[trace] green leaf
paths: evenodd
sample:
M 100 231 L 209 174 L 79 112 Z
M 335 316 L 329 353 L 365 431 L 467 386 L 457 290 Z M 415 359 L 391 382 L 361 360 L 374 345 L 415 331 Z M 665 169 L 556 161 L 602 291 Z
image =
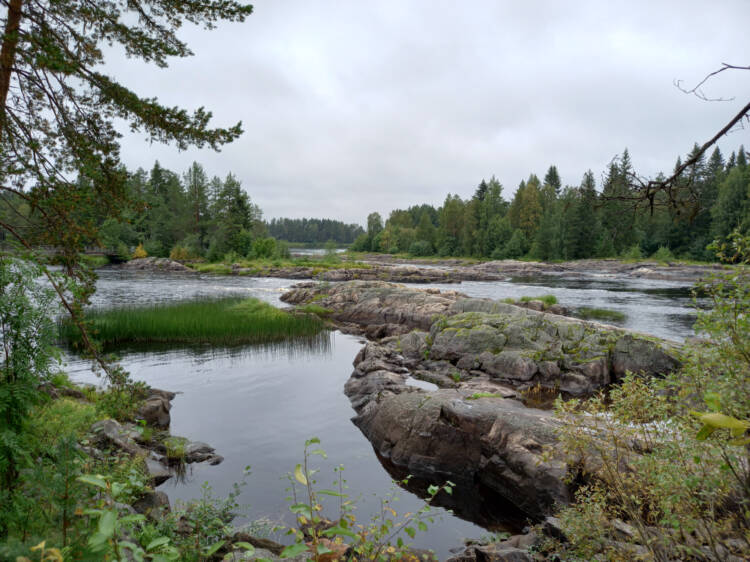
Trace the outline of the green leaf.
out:
M 429 495 L 432 496 L 434 496 L 439 491 L 439 487 L 435 485 L 430 485 L 427 490 Z
M 105 480 L 99 476 L 91 475 L 82 475 L 77 478 L 78 481 L 105 489 L 107 488 L 107 484 Z
M 233 547 L 238 547 L 243 549 L 247 551 L 250 555 L 254 554 L 255 550 L 255 547 L 251 544 L 246 542 L 240 541 L 242 542 L 237 542 L 233 544 Z
M 417 526 L 418 524 L 418 529 L 423 532 L 426 532 L 428 529 L 427 525 L 422 521 L 418 521 Z
M 712 412 L 719 412 L 721 409 L 721 399 L 720 395 L 714 392 L 706 392 L 704 395 L 704 401 L 708 407 Z
M 169 543 L 170 539 L 167 537 L 158 537 L 152 541 L 147 545 L 146 550 L 148 552 L 156 549 Z
M 750 422 L 740 420 L 731 416 L 715 412 L 708 413 L 691 412 L 699 418 L 701 422 L 714 428 L 731 429 L 729 430 L 740 429 L 745 430 L 750 428 Z
M 309 446 L 313 444 L 320 444 L 320 439 L 316 437 L 313 437 L 305 441 L 305 446 Z
M 294 471 L 294 476 L 297 481 L 304 486 L 308 486 L 308 480 L 303 472 L 301 464 L 297 464 Z
M 339 525 L 337 525 L 323 531 L 322 535 L 329 537 L 336 536 L 346 536 L 352 538 L 356 538 L 356 534 L 348 529 Z
M 327 489 L 317 490 L 317 494 L 332 496 L 339 497 L 347 497 L 347 495 L 345 494 L 340 493 L 336 491 Z
M 415 529 L 412 527 L 405 527 L 404 530 L 413 540 L 416 534 L 416 533 Z
M 99 520 L 98 525 L 98 533 L 105 537 L 109 538 L 114 535 L 115 527 L 117 520 L 117 513 L 114 511 L 105 511 Z
M 696 439 L 700 441 L 707 439 L 710 435 L 716 431 L 716 428 L 712 427 L 708 425 L 704 425 L 701 429 L 696 435 Z
M 215 553 L 224 545 L 226 541 L 219 541 L 207 549 L 204 553 L 206 557 L 209 557 Z
M 290 509 L 291 513 L 300 514 L 310 519 L 312 518 L 312 514 L 309 505 L 302 503 L 292 505 L 289 509 Z
M 331 549 L 322 544 L 318 544 L 316 550 L 318 555 L 322 555 L 333 552 Z
M 748 444 L 750 444 L 750 437 L 746 437 L 742 438 L 743 437 L 739 438 L 733 439 L 729 441 L 729 444 L 733 446 L 744 446 Z
M 296 544 L 288 546 L 281 551 L 280 558 L 292 558 L 310 550 L 307 545 L 303 543 L 296 543 Z

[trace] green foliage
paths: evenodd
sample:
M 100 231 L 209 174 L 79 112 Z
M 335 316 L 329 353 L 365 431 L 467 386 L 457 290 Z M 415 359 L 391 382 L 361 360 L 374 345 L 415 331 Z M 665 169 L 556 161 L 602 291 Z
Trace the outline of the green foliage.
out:
M 580 460 L 577 480 L 588 483 L 578 490 L 575 503 L 559 512 L 569 544 L 563 547 L 569 555 L 585 558 L 600 556 L 615 560 L 620 547 L 612 543 L 613 538 L 645 549 L 652 559 L 722 559 L 727 549 L 740 558 L 750 557 L 750 548 L 742 537 L 747 537 L 750 506 L 747 471 L 750 422 L 750 330 L 750 278 L 744 268 L 708 280 L 699 288 L 713 306 L 698 309 L 697 329 L 709 337 L 685 347 L 682 368 L 662 379 L 648 379 L 630 374 L 607 396 L 584 401 L 558 402 L 559 414 L 568 421 L 560 432 L 562 450 Z M 720 247 L 720 256 L 745 263 L 750 256 L 748 239 L 738 233 Z M 624 539 L 613 528 L 616 517 L 633 527 L 633 537 Z
M 322 325 L 319 319 L 308 315 L 303 316 L 290 314 L 256 299 L 231 298 L 211 299 L 113 309 L 95 309 L 87 312 L 87 319 L 98 341 L 105 345 L 118 345 L 130 343 L 187 343 L 204 342 L 225 345 L 244 343 L 264 343 L 283 340 L 288 338 L 313 336 L 321 331 Z M 61 337 L 74 344 L 78 341 L 78 330 L 68 322 L 64 321 L 59 326 Z
M 621 322 L 626 319 L 626 315 L 619 311 L 608 309 L 585 307 L 579 307 L 574 312 L 575 316 L 587 320 L 598 320 L 612 322 Z
M 666 246 L 661 246 L 657 251 L 652 254 L 650 258 L 654 260 L 662 262 L 666 262 L 673 261 L 675 258 L 671 251 Z
M 641 249 L 639 244 L 633 244 L 632 246 L 624 251 L 623 252 L 620 257 L 626 260 L 639 260 L 643 258 L 643 253 Z
M 541 301 L 545 306 L 545 308 L 557 304 L 558 301 L 555 295 L 547 294 L 548 295 L 536 296 L 523 296 L 519 299 L 521 303 L 522 302 L 529 302 L 533 300 Z
M 487 392 L 480 392 L 470 395 L 472 396 L 467 397 L 467 399 L 472 400 L 474 400 L 482 398 L 502 398 L 504 397 L 500 394 Z
M 319 448 L 320 441 L 317 437 L 305 441 L 303 460 L 288 477 L 291 483 L 290 510 L 296 516 L 298 527 L 289 529 L 288 534 L 296 541 L 282 552 L 281 558 L 304 554 L 311 560 L 329 560 L 336 547 L 351 548 L 358 560 L 375 560 L 384 562 L 396 559 L 410 559 L 408 538 L 413 539 L 418 531 L 425 531 L 434 518 L 431 514 L 431 504 L 440 493 L 452 494 L 454 483 L 448 482 L 441 486 L 432 485 L 427 488 L 428 496 L 424 506 L 415 513 L 406 514 L 400 519 L 393 505 L 399 498 L 394 492 L 381 499 L 381 513 L 375 515 L 370 522 L 358 522 L 353 510 L 353 505 L 347 494 L 342 465 L 336 468 L 337 479 L 332 489 L 318 489 L 316 475 L 318 471 L 310 467 L 312 456 L 326 457 L 325 452 Z M 325 498 L 330 498 L 337 503 L 339 517 L 331 522 L 322 516 Z M 302 493 L 298 498 L 297 485 L 302 485 Z M 409 477 L 402 484 L 408 483 Z
M 434 251 L 432 245 L 429 241 L 423 240 L 419 240 L 411 244 L 409 248 L 409 254 L 419 257 L 422 256 L 428 256 L 433 255 Z
M 25 433 L 25 427 L 30 409 L 43 398 L 38 386 L 50 379 L 54 363 L 59 356 L 53 345 L 55 330 L 49 313 L 53 310 L 53 293 L 34 281 L 40 273 L 39 268 L 18 260 L 0 258 L 0 339 L 2 346 L 0 357 L 0 458 L 0 504 L 7 500 L 14 490 L 21 470 L 33 463 Z M 7 536 L 7 526 L 0 515 L 0 538 Z
M 252 242 L 252 255 L 256 258 L 269 258 L 274 256 L 276 245 L 276 241 L 272 238 L 260 238 Z

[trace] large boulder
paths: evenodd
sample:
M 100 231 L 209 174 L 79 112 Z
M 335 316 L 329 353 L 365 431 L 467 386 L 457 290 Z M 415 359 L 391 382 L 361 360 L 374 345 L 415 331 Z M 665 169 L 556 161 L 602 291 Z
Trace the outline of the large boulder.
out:
M 136 418 L 144 420 L 146 424 L 155 427 L 165 429 L 169 427 L 171 420 L 170 412 L 171 408 L 171 400 L 175 398 L 175 393 L 158 389 L 149 388 L 147 392 L 144 400 L 136 414 Z
M 333 311 L 332 318 L 339 321 L 359 324 L 364 326 L 390 324 L 398 324 L 409 329 L 429 330 L 436 317 L 446 313 L 459 294 L 452 291 L 418 290 L 391 283 L 380 281 L 351 281 L 332 285 L 318 285 L 304 283 L 282 295 L 281 300 L 291 304 L 300 304 L 313 302 Z

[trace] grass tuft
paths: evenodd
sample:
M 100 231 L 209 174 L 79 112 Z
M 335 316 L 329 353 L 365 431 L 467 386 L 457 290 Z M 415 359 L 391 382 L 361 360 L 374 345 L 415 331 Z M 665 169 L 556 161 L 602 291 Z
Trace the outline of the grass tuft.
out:
M 523 296 L 520 298 L 520 302 L 540 301 L 544 303 L 545 308 L 553 305 L 558 303 L 557 299 L 555 295 L 548 294 L 541 296 Z
M 619 311 L 607 309 L 584 307 L 580 307 L 575 311 L 575 315 L 580 318 L 586 320 L 598 320 L 614 322 L 621 322 L 626 319 L 626 315 Z
M 254 343 L 270 343 L 298 337 L 313 336 L 323 330 L 323 322 L 314 315 L 290 314 L 258 299 L 231 298 L 208 299 L 134 307 L 92 310 L 87 312 L 86 317 L 95 338 L 104 346 L 113 346 L 136 343 L 208 343 L 218 345 L 232 345 Z M 61 338 L 74 346 L 80 343 L 79 330 L 66 319 L 59 324 Z

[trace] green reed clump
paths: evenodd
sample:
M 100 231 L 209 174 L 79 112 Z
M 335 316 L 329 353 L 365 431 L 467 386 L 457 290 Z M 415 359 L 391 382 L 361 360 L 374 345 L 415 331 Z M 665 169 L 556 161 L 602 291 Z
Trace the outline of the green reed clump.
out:
M 575 315 L 581 319 L 590 320 L 597 320 L 613 322 L 621 322 L 626 319 L 626 315 L 619 311 L 608 309 L 581 307 L 575 311 Z
M 297 337 L 313 336 L 323 330 L 323 322 L 314 315 L 290 314 L 258 299 L 233 298 L 209 299 L 110 309 L 99 309 L 88 311 L 86 317 L 94 337 L 104 346 L 138 343 L 207 343 L 221 345 L 231 345 L 251 343 L 270 343 Z M 78 329 L 66 319 L 59 324 L 61 338 L 75 346 L 81 338 Z

